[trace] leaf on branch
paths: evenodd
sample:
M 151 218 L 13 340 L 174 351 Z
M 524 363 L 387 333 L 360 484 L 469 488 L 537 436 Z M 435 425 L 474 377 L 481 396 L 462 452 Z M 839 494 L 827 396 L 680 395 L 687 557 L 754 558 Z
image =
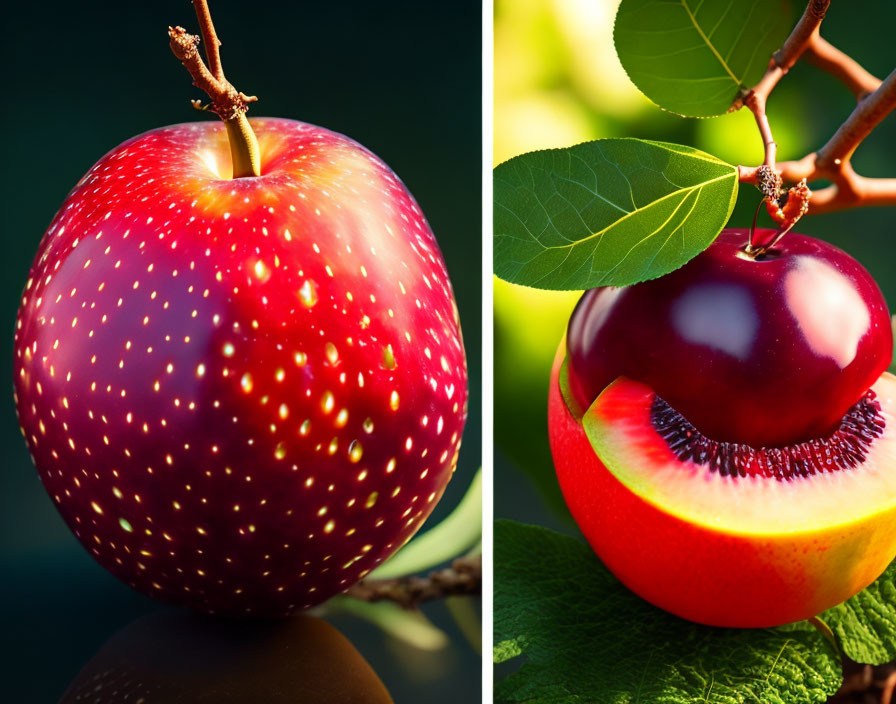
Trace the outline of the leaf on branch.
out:
M 749 2 L 730 0 L 622 0 L 617 11 L 614 36 L 617 53 L 624 68 L 637 87 L 661 108 L 689 117 L 709 117 L 726 113 L 742 93 L 750 88 L 762 77 L 773 53 L 786 39 L 790 23 L 790 14 L 785 0 L 756 0 Z
M 733 210 L 738 190 L 737 168 L 703 152 L 683 145 L 633 139 L 603 139 L 566 148 L 532 152 L 511 159 L 494 169 L 494 246 L 495 274 L 507 281 L 531 287 L 560 290 L 576 290 L 608 285 L 623 286 L 658 277 L 677 269 L 706 248 L 723 228 Z
M 876 665 L 884 664 L 896 658 L 896 561 L 874 583 L 858 594 L 845 602 L 825 612 L 819 617 L 835 634 L 842 650 L 850 658 L 858 663 Z
M 838 689 L 842 679 L 839 657 L 824 637 L 806 622 L 773 629 L 738 630 L 705 627 L 678 619 L 644 602 L 619 583 L 599 561 L 585 543 L 540 527 L 498 520 L 494 530 L 495 550 L 494 616 L 495 658 L 498 663 L 522 655 L 526 660 L 518 670 L 496 685 L 496 702 L 522 702 L 542 704 L 634 704 L 638 702 L 729 704 L 807 704 L 824 701 Z M 736 595 L 731 595 L 732 608 L 736 608 Z

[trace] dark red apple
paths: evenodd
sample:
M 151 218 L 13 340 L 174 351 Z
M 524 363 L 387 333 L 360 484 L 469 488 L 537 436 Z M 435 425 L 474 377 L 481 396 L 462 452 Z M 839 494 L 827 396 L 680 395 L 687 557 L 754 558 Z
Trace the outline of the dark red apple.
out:
M 141 592 L 211 612 L 279 614 L 321 602 L 360 579 L 408 540 L 434 508 L 456 464 L 467 401 L 465 359 L 456 307 L 442 257 L 426 220 L 406 188 L 382 161 L 348 138 L 309 124 L 281 119 L 252 120 L 259 147 L 261 175 L 232 179 L 227 135 L 221 123 L 185 124 L 154 130 L 123 143 L 99 161 L 68 196 L 43 239 L 26 285 L 16 326 L 14 367 L 16 398 L 21 427 L 45 487 L 75 535 L 101 564 Z
M 828 435 L 889 365 L 893 349 L 889 314 L 877 284 L 857 261 L 830 244 L 804 235 L 788 233 L 773 250 L 754 258 L 743 251 L 749 235 L 745 230 L 725 230 L 709 248 L 680 269 L 660 278 L 622 288 L 600 288 L 585 292 L 571 318 L 567 338 L 570 368 L 569 380 L 574 399 L 586 409 L 616 377 L 625 376 L 646 384 L 709 438 L 759 447 L 783 446 Z M 774 233 L 759 230 L 757 241 L 769 240 Z

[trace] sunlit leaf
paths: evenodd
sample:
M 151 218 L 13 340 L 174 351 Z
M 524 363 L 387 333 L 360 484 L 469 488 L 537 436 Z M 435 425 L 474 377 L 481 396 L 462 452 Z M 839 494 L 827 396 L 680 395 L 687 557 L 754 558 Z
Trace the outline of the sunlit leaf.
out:
M 788 4 L 780 0 L 622 0 L 617 11 L 614 36 L 618 56 L 629 77 L 643 93 L 660 107 L 685 116 L 704 117 L 725 114 L 739 94 L 754 86 L 762 76 L 772 55 L 785 40 L 790 24 Z
M 584 143 L 570 148 L 540 151 L 518 156 L 498 166 L 494 172 L 494 273 L 507 281 L 537 288 L 575 290 L 607 285 L 622 286 L 661 276 L 681 266 L 708 246 L 723 228 L 733 210 L 738 189 L 737 168 L 705 153 L 686 146 L 634 139 L 607 139 Z

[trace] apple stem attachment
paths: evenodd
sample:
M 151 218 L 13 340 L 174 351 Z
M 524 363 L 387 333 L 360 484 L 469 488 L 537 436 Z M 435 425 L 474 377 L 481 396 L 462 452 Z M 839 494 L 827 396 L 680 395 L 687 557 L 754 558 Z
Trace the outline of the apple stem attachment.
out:
M 766 200 L 765 196 L 764 198 L 760 200 L 755 211 L 748 237 L 748 241 L 744 251 L 748 254 L 752 254 L 754 251 L 754 237 L 759 213 Z
M 234 178 L 260 176 L 260 151 L 256 137 L 246 116 L 248 104 L 257 100 L 256 96 L 248 96 L 236 90 L 225 78 L 221 64 L 219 49 L 220 44 L 213 26 L 207 0 L 193 0 L 194 5 L 205 45 L 208 67 L 201 57 L 198 48 L 201 37 L 189 34 L 183 27 L 168 27 L 171 50 L 190 73 L 196 86 L 203 90 L 211 100 L 211 105 L 203 107 L 195 100 L 192 104 L 199 109 L 207 109 L 217 114 L 224 122 L 229 141 Z
M 748 242 L 742 250 L 743 254 L 754 260 L 773 250 L 783 238 L 786 235 L 790 232 L 795 224 L 795 221 L 786 226 L 779 227 L 767 241 L 763 243 L 756 243 L 753 241 L 756 222 L 754 217 L 754 221 L 749 234 Z M 757 216 L 759 211 L 757 207 Z M 761 208 L 762 202 L 759 203 Z

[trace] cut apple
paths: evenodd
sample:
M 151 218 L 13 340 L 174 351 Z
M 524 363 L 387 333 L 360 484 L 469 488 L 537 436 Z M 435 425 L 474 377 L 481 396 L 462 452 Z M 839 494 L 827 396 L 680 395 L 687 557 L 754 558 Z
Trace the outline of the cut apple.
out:
M 768 627 L 810 618 L 854 595 L 882 574 L 896 553 L 896 377 L 885 373 L 873 386 L 867 400 L 875 427 L 844 456 L 825 465 L 824 444 L 814 447 L 824 466 L 809 468 L 800 465 L 786 478 L 768 476 L 768 468 L 757 465 L 761 452 L 741 445 L 725 451 L 742 453 L 726 466 L 683 451 L 677 441 L 670 445 L 667 428 L 658 421 L 657 409 L 662 405 L 648 386 L 623 378 L 612 383 L 583 414 L 567 404 L 564 394 L 563 344 L 554 363 L 549 402 L 549 429 L 557 476 L 571 512 L 598 556 L 623 583 L 646 600 L 683 618 L 711 625 L 737 627 Z

